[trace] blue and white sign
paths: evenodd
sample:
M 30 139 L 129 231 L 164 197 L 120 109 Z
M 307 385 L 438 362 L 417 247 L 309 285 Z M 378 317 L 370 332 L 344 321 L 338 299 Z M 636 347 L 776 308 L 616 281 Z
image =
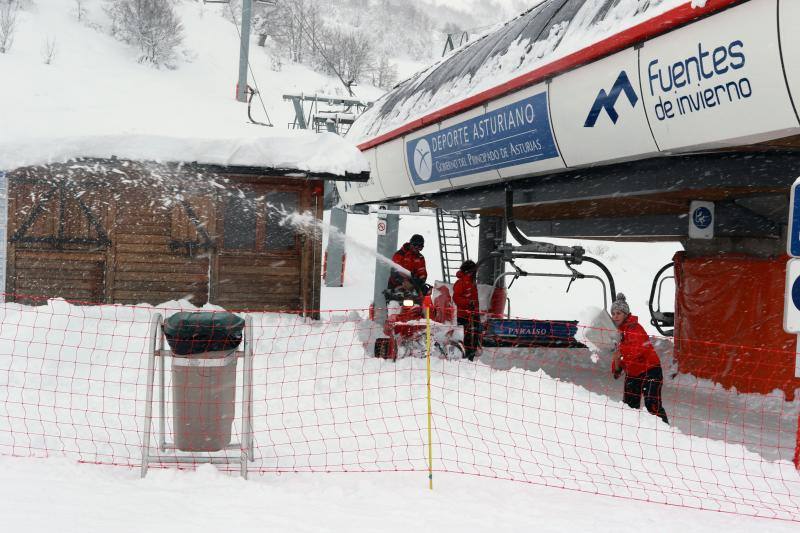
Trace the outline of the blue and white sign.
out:
M 737 146 L 790 135 L 799 126 L 786 85 L 776 22 L 777 0 L 751 0 L 646 42 L 640 50 L 640 76 L 644 104 L 655 140 L 662 151 L 704 147 Z M 796 25 L 790 25 L 790 31 L 796 32 Z
M 800 257 L 800 206 L 797 205 L 800 200 L 800 195 L 798 195 L 798 187 L 800 187 L 800 178 L 798 178 L 791 187 L 790 198 L 788 224 L 789 224 L 787 236 L 787 254 L 794 257 Z
M 788 261 L 786 271 L 785 303 L 784 310 L 784 318 L 783 327 L 785 332 L 792 334 L 796 334 L 800 333 L 800 259 L 793 258 Z
M 492 336 L 507 337 L 511 337 L 521 340 L 529 340 L 538 338 L 551 342 L 573 340 L 577 332 L 577 324 L 573 322 L 562 322 L 531 320 L 523 320 L 513 319 L 509 320 L 499 319 L 494 319 L 488 321 L 488 334 Z
M 714 235 L 715 214 L 713 202 L 697 201 L 692 201 L 690 205 L 689 222 L 689 238 L 694 239 L 712 239 Z
M 551 131 L 546 92 L 530 97 L 410 141 L 406 145 L 408 165 L 413 182 L 418 185 L 481 172 L 560 157 Z

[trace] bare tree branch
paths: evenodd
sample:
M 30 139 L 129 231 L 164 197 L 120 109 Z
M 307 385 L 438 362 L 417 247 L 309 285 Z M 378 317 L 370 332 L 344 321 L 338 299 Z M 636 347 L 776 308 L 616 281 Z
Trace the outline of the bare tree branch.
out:
M 48 36 L 43 44 L 42 48 L 42 52 L 43 62 L 49 66 L 54 60 L 56 55 L 56 38 Z
M 12 47 L 14 40 L 14 36 L 16 29 L 17 16 L 19 11 L 19 3 L 15 0 L 0 0 L 0 53 L 7 53 Z

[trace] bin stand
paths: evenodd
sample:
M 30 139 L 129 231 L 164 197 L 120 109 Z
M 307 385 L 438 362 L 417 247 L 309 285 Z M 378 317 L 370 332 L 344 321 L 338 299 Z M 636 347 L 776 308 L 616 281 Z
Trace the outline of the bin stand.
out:
M 252 382 L 253 332 L 252 317 L 245 316 L 244 336 L 243 343 L 235 354 L 243 359 L 243 374 L 241 398 L 241 442 L 230 443 L 227 447 L 219 451 L 239 450 L 239 456 L 211 456 L 212 452 L 203 452 L 203 456 L 193 455 L 189 452 L 179 451 L 166 437 L 166 408 L 165 359 L 172 356 L 171 350 L 166 346 L 162 327 L 164 320 L 160 313 L 156 313 L 151 319 L 149 340 L 150 344 L 148 362 L 144 433 L 141 446 L 142 461 L 141 466 L 141 477 L 145 478 L 150 463 L 169 464 L 194 464 L 198 463 L 227 464 L 239 463 L 241 476 L 246 480 L 248 475 L 247 462 L 254 460 L 252 453 L 253 445 L 252 416 Z M 152 424 L 156 361 L 159 375 L 159 404 L 157 447 L 151 447 L 151 432 Z M 174 453 L 168 455 L 161 455 L 169 450 Z

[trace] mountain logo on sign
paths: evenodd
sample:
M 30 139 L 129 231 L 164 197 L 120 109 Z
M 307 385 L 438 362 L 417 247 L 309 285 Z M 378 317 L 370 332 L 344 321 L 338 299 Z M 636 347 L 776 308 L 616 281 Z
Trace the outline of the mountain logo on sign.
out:
M 414 148 L 413 159 L 414 168 L 419 178 L 423 181 L 428 181 L 431 177 L 433 169 L 432 164 L 432 155 L 430 145 L 426 139 L 422 138 L 417 143 Z
M 615 125 L 619 119 L 619 115 L 615 108 L 618 98 L 623 91 L 634 109 L 639 99 L 639 98 L 631 84 L 626 72 L 621 71 L 610 92 L 606 93 L 605 89 L 601 89 L 598 94 L 586 120 L 584 127 L 591 128 L 595 126 L 600 115 L 604 108 Z

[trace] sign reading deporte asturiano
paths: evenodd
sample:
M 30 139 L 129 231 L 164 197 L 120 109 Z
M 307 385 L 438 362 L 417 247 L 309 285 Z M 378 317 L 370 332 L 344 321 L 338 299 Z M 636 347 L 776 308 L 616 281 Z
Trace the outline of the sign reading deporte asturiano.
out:
M 417 184 L 433 182 L 489 170 L 509 167 L 541 160 L 559 157 L 552 134 L 547 106 L 547 95 L 543 92 L 441 130 L 407 142 L 406 146 L 408 166 L 413 180 Z

